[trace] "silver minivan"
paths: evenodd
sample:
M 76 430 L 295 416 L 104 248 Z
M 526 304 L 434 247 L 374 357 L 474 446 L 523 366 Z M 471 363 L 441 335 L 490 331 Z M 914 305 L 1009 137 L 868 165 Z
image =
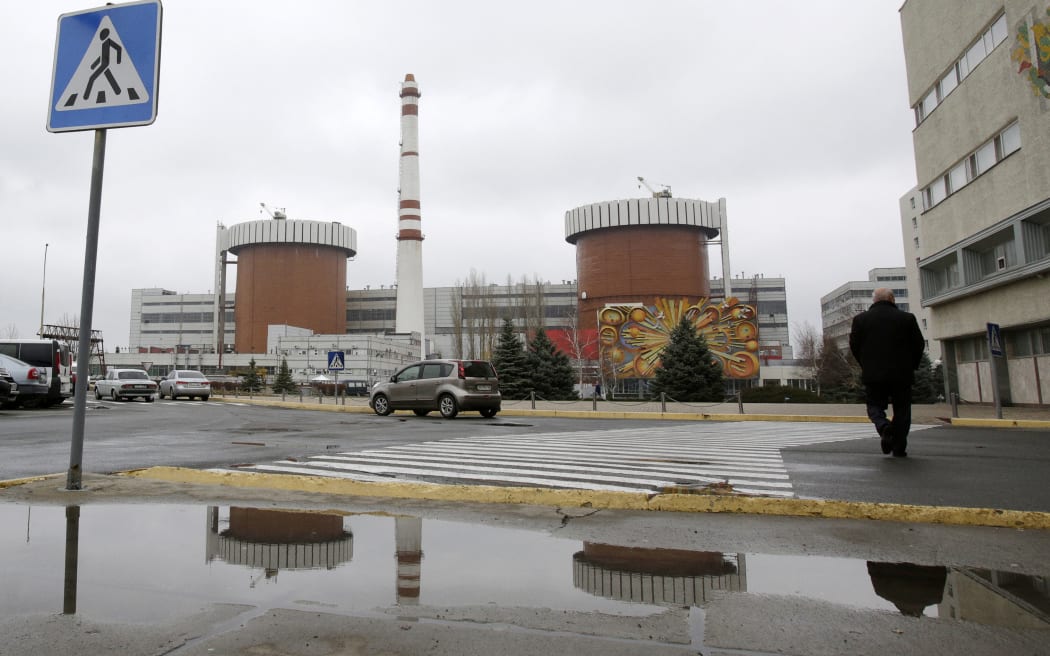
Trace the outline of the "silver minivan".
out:
M 405 366 L 392 376 L 389 381 L 377 383 L 371 390 L 369 404 L 376 414 L 385 416 L 396 410 L 411 410 L 418 416 L 424 416 L 432 411 L 439 411 L 443 417 L 451 419 L 461 411 L 478 410 L 483 417 L 492 417 L 502 408 L 498 377 L 491 363 L 481 360 L 426 360 Z

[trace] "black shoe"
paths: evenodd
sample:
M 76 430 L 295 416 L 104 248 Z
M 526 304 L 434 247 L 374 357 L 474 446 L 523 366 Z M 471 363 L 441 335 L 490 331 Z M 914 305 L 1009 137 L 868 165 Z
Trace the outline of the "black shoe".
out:
M 893 457 L 900 458 L 908 457 L 906 451 L 902 450 L 894 450 L 892 453 Z
M 880 445 L 883 454 L 890 454 L 893 448 L 893 441 L 892 428 L 890 424 L 886 424 L 880 429 L 877 430 L 881 438 Z

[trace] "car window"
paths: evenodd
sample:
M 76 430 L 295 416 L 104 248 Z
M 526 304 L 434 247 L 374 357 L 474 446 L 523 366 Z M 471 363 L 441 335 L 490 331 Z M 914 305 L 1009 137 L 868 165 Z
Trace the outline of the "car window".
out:
M 429 363 L 424 365 L 423 365 L 421 378 L 426 379 L 437 378 L 447 376 L 451 366 L 443 363 Z
M 421 366 L 417 365 L 413 365 L 403 370 L 396 376 L 398 382 L 414 380 L 419 378 Z
M 187 371 L 180 371 L 178 377 L 186 379 L 202 379 L 207 378 L 202 373 L 194 370 Z
M 494 369 L 488 361 L 464 361 L 464 375 L 469 378 L 488 378 L 496 376 Z
M 53 349 L 51 343 L 45 344 L 21 344 L 20 355 L 19 359 L 38 367 L 50 367 L 54 366 L 54 362 Z
M 135 371 L 126 371 L 117 373 L 120 379 L 146 379 L 148 378 L 145 372 Z

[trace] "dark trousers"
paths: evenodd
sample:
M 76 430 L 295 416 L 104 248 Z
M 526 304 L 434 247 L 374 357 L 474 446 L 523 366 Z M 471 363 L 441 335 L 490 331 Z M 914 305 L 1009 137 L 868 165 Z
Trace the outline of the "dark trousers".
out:
M 865 383 L 867 414 L 881 435 L 886 425 L 891 426 L 891 434 L 893 438 L 893 451 L 903 452 L 907 445 L 907 437 L 910 431 L 911 417 L 911 403 L 912 399 L 911 383 Z M 893 415 L 892 419 L 888 419 L 886 413 L 887 407 L 892 403 Z

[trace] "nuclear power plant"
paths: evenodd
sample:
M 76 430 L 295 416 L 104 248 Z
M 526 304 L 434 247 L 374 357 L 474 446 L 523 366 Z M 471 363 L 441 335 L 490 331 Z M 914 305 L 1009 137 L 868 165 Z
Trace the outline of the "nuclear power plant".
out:
M 286 359 L 296 381 L 328 375 L 327 351 L 345 351 L 345 366 L 338 371 L 363 387 L 392 374 L 402 364 L 433 355 L 458 358 L 488 358 L 499 323 L 508 316 L 522 333 L 541 325 L 560 348 L 579 361 L 581 378 L 621 381 L 621 391 L 642 393 L 669 335 L 681 317 L 694 321 L 731 378 L 759 382 L 759 367 L 790 356 L 784 279 L 730 277 L 726 202 L 675 198 L 667 186 L 657 191 L 641 177 L 637 181 L 651 193 L 649 197 L 594 202 L 565 212 L 565 240 L 576 247 L 577 279 L 501 286 L 423 288 L 419 123 L 420 86 L 411 73 L 400 84 L 400 144 L 395 279 L 388 288 L 351 290 L 346 261 L 358 254 L 357 232 L 339 222 L 292 219 L 281 209 L 263 208 L 271 217 L 217 228 L 215 251 L 215 294 L 181 294 L 163 289 L 132 289 L 130 352 L 108 360 L 145 368 L 153 375 L 163 375 L 172 368 L 195 368 L 215 376 L 234 371 L 250 362 L 273 371 Z M 710 277 L 709 248 L 720 245 L 721 279 Z M 227 268 L 236 265 L 235 294 L 227 295 Z M 800 373 L 773 373 L 773 382 L 790 384 Z M 732 293 L 742 282 L 749 286 L 740 302 Z

